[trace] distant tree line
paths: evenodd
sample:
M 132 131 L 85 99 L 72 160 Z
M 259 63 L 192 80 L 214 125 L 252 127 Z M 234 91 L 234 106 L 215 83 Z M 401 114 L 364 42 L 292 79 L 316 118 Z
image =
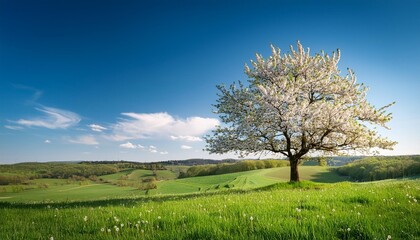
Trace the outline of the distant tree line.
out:
M 354 180 L 363 181 L 370 181 L 404 177 L 412 176 L 416 175 L 420 175 L 420 156 L 388 156 L 386 157 L 367 157 L 360 160 L 357 160 L 341 167 L 337 168 L 338 173 L 342 175 L 349 176 Z
M 230 173 L 246 171 L 261 169 L 288 166 L 288 161 L 282 160 L 242 160 L 244 161 L 239 161 L 233 164 L 225 163 L 206 165 L 193 166 L 189 168 L 186 172 L 180 172 L 179 178 L 182 178 L 199 176 L 216 175 Z
M 195 159 L 177 160 L 172 160 L 157 162 L 166 165 L 177 165 L 188 166 L 205 165 L 210 164 L 229 163 L 234 163 L 239 161 L 240 160 L 230 159 L 217 160 L 211 159 L 205 159 L 193 158 Z
M 121 169 L 135 169 L 154 170 L 166 170 L 165 166 L 161 162 L 145 163 L 126 161 L 120 160 L 122 161 L 84 161 L 79 164 L 103 165 L 113 165 Z
M 80 179 L 89 178 L 93 176 L 97 176 L 115 173 L 121 170 L 117 166 L 100 164 L 96 165 L 69 163 L 18 163 L 20 164 L 6 165 L 0 165 L 0 185 L 19 184 L 32 179 L 45 178 L 74 179 Z M 8 174 L 1 174 L 6 173 Z

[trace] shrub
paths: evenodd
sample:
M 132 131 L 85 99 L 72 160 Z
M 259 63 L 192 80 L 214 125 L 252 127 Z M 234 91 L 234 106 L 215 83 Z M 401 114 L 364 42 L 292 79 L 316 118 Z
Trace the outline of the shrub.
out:
M 179 178 L 199 176 L 215 175 L 253 170 L 259 169 L 288 166 L 289 162 L 285 160 L 244 160 L 232 164 L 228 163 L 213 164 L 205 165 L 194 166 L 189 168 L 185 173 L 183 172 L 180 173 Z
M 338 168 L 337 170 L 339 174 L 352 177 L 352 179 L 360 181 L 370 181 L 386 179 L 392 178 L 405 177 L 412 176 L 420 174 L 420 156 L 401 156 L 399 157 L 369 157 L 357 160 L 344 166 Z

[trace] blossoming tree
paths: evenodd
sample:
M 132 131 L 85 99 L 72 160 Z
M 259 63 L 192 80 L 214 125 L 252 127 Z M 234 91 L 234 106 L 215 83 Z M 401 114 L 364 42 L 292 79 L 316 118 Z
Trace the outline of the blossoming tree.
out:
M 378 109 L 369 103 L 366 99 L 367 88 L 361 84 L 356 83 L 356 78 L 352 71 L 348 70 L 347 76 L 342 77 L 337 66 L 340 58 L 339 50 L 331 56 L 322 52 L 311 57 L 309 49 L 305 50 L 297 41 L 297 50 L 291 49 L 290 53 L 281 55 L 279 48 L 272 47 L 272 54 L 267 60 L 257 53 L 255 61 L 251 61 L 252 67 L 245 66 L 245 71 L 249 79 L 246 85 L 240 82 L 229 87 L 217 86 L 219 90 L 219 98 L 215 104 L 216 112 L 224 124 L 216 129 L 211 136 L 206 136 L 206 151 L 219 154 L 234 152 L 244 156 L 252 153 L 269 152 L 284 155 L 290 162 L 290 181 L 299 181 L 298 166 L 304 155 L 317 152 L 321 154 L 336 153 L 352 150 L 367 150 L 374 148 L 391 149 L 397 143 L 380 136 L 372 126 L 378 125 L 387 128 L 386 123 L 391 120 L 391 114 L 385 111 L 393 103 Z

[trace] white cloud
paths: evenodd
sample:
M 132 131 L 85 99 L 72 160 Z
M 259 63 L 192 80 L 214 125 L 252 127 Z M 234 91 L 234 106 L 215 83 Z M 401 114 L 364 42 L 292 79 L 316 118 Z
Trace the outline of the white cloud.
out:
M 65 129 L 69 127 L 73 126 L 79 123 L 81 119 L 79 115 L 73 112 L 65 110 L 55 108 L 47 107 L 43 107 L 35 109 L 41 112 L 45 115 L 40 117 L 29 119 L 20 119 L 15 123 L 28 127 L 32 126 L 37 127 L 42 127 L 52 129 Z
M 87 125 L 91 128 L 92 131 L 99 132 L 103 132 L 101 131 L 106 130 L 108 129 L 100 125 L 96 124 L 89 124 L 91 125 Z
M 179 136 L 171 136 L 169 137 L 173 140 L 178 140 L 190 142 L 194 142 L 203 141 L 200 137 L 192 136 L 185 136 L 181 135 Z
M 181 140 L 191 140 L 198 141 L 199 137 L 219 124 L 218 120 L 214 118 L 191 117 L 184 119 L 175 118 L 167 113 L 153 113 L 149 114 L 141 113 L 123 113 L 121 114 L 127 118 L 120 119 L 117 123 L 112 126 L 113 132 L 112 136 L 108 136 L 109 139 L 117 141 L 122 141 L 131 139 L 160 138 L 170 138 L 174 140 L 171 136 Z
M 121 146 L 119 147 L 130 149 L 135 149 L 136 147 L 136 145 L 135 145 L 130 142 L 127 142 L 123 144 L 118 145 Z
M 156 147 L 152 145 L 150 145 L 148 149 L 151 153 L 157 153 L 158 152 Z
M 119 147 L 130 149 L 142 149 L 145 147 L 139 144 L 136 145 L 130 142 L 127 142 L 123 144 L 118 145 L 121 146 Z
M 187 145 L 183 145 L 182 144 L 181 149 L 187 150 L 192 149 L 192 147 Z
M 48 144 L 51 143 L 51 141 L 47 139 L 43 142 Z
M 5 125 L 4 127 L 8 129 L 15 130 L 21 130 L 24 128 L 20 126 Z
M 78 144 L 91 145 L 97 145 L 99 144 L 93 136 L 89 135 L 82 135 L 84 136 L 80 136 L 75 139 L 69 139 L 69 142 Z
M 163 151 L 159 153 L 162 155 L 167 155 L 169 153 L 167 151 Z

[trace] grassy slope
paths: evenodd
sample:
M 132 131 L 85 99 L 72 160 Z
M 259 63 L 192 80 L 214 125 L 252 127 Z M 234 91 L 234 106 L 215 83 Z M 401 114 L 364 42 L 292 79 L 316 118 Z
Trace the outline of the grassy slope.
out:
M 284 181 L 289 181 L 290 175 L 290 167 L 282 167 L 280 168 L 264 169 L 251 171 L 227 174 L 179 179 L 172 181 L 166 181 L 158 183 L 158 189 L 151 191 L 151 193 L 158 194 L 174 194 L 196 192 L 210 191 L 218 189 L 247 189 L 256 188 Z M 348 178 L 338 176 L 336 173 L 329 171 L 327 167 L 309 166 L 301 166 L 300 168 L 301 180 L 308 180 L 320 182 L 338 182 L 347 180 Z
M 157 171 L 157 179 L 173 179 L 158 181 L 158 188 L 149 192 L 152 195 L 190 193 L 198 192 L 215 191 L 222 189 L 248 189 L 262 187 L 282 181 L 288 181 L 289 177 L 289 167 L 280 168 L 266 169 L 235 173 L 219 175 L 208 176 L 179 179 L 175 179 L 174 173 L 167 171 Z M 100 199 L 120 198 L 140 196 L 144 195 L 145 191 L 138 190 L 133 187 L 120 187 L 109 184 L 99 184 L 94 182 L 86 181 L 81 184 L 76 182 L 68 184 L 64 179 L 39 179 L 33 181 L 33 185 L 23 187 L 32 189 L 21 192 L 11 192 L 13 186 L 8 186 L 9 192 L 0 192 L 0 201 L 22 202 L 39 201 L 58 201 Z M 324 182 L 338 181 L 343 179 L 334 174 L 329 172 L 325 167 L 302 166 L 300 170 L 302 179 Z M 152 171 L 148 170 L 128 170 L 117 173 L 99 177 L 110 182 L 118 182 L 121 177 L 126 176 L 128 182 L 141 181 L 141 178 L 151 176 Z M 48 186 L 48 188 L 41 187 L 45 182 Z
M 157 198 L 145 198 L 146 202 L 139 199 L 103 202 L 82 202 L 74 206 L 66 203 L 27 205 L 0 205 L 0 239 L 46 239 L 50 237 L 57 239 L 385 239 L 390 235 L 394 239 L 420 239 L 420 209 L 417 201 L 420 197 L 420 180 L 388 180 L 366 184 L 351 183 L 347 182 L 321 185 L 303 184 L 307 188 L 296 188 L 286 183 L 263 190 L 253 191 L 245 193 L 229 192 L 161 201 Z

